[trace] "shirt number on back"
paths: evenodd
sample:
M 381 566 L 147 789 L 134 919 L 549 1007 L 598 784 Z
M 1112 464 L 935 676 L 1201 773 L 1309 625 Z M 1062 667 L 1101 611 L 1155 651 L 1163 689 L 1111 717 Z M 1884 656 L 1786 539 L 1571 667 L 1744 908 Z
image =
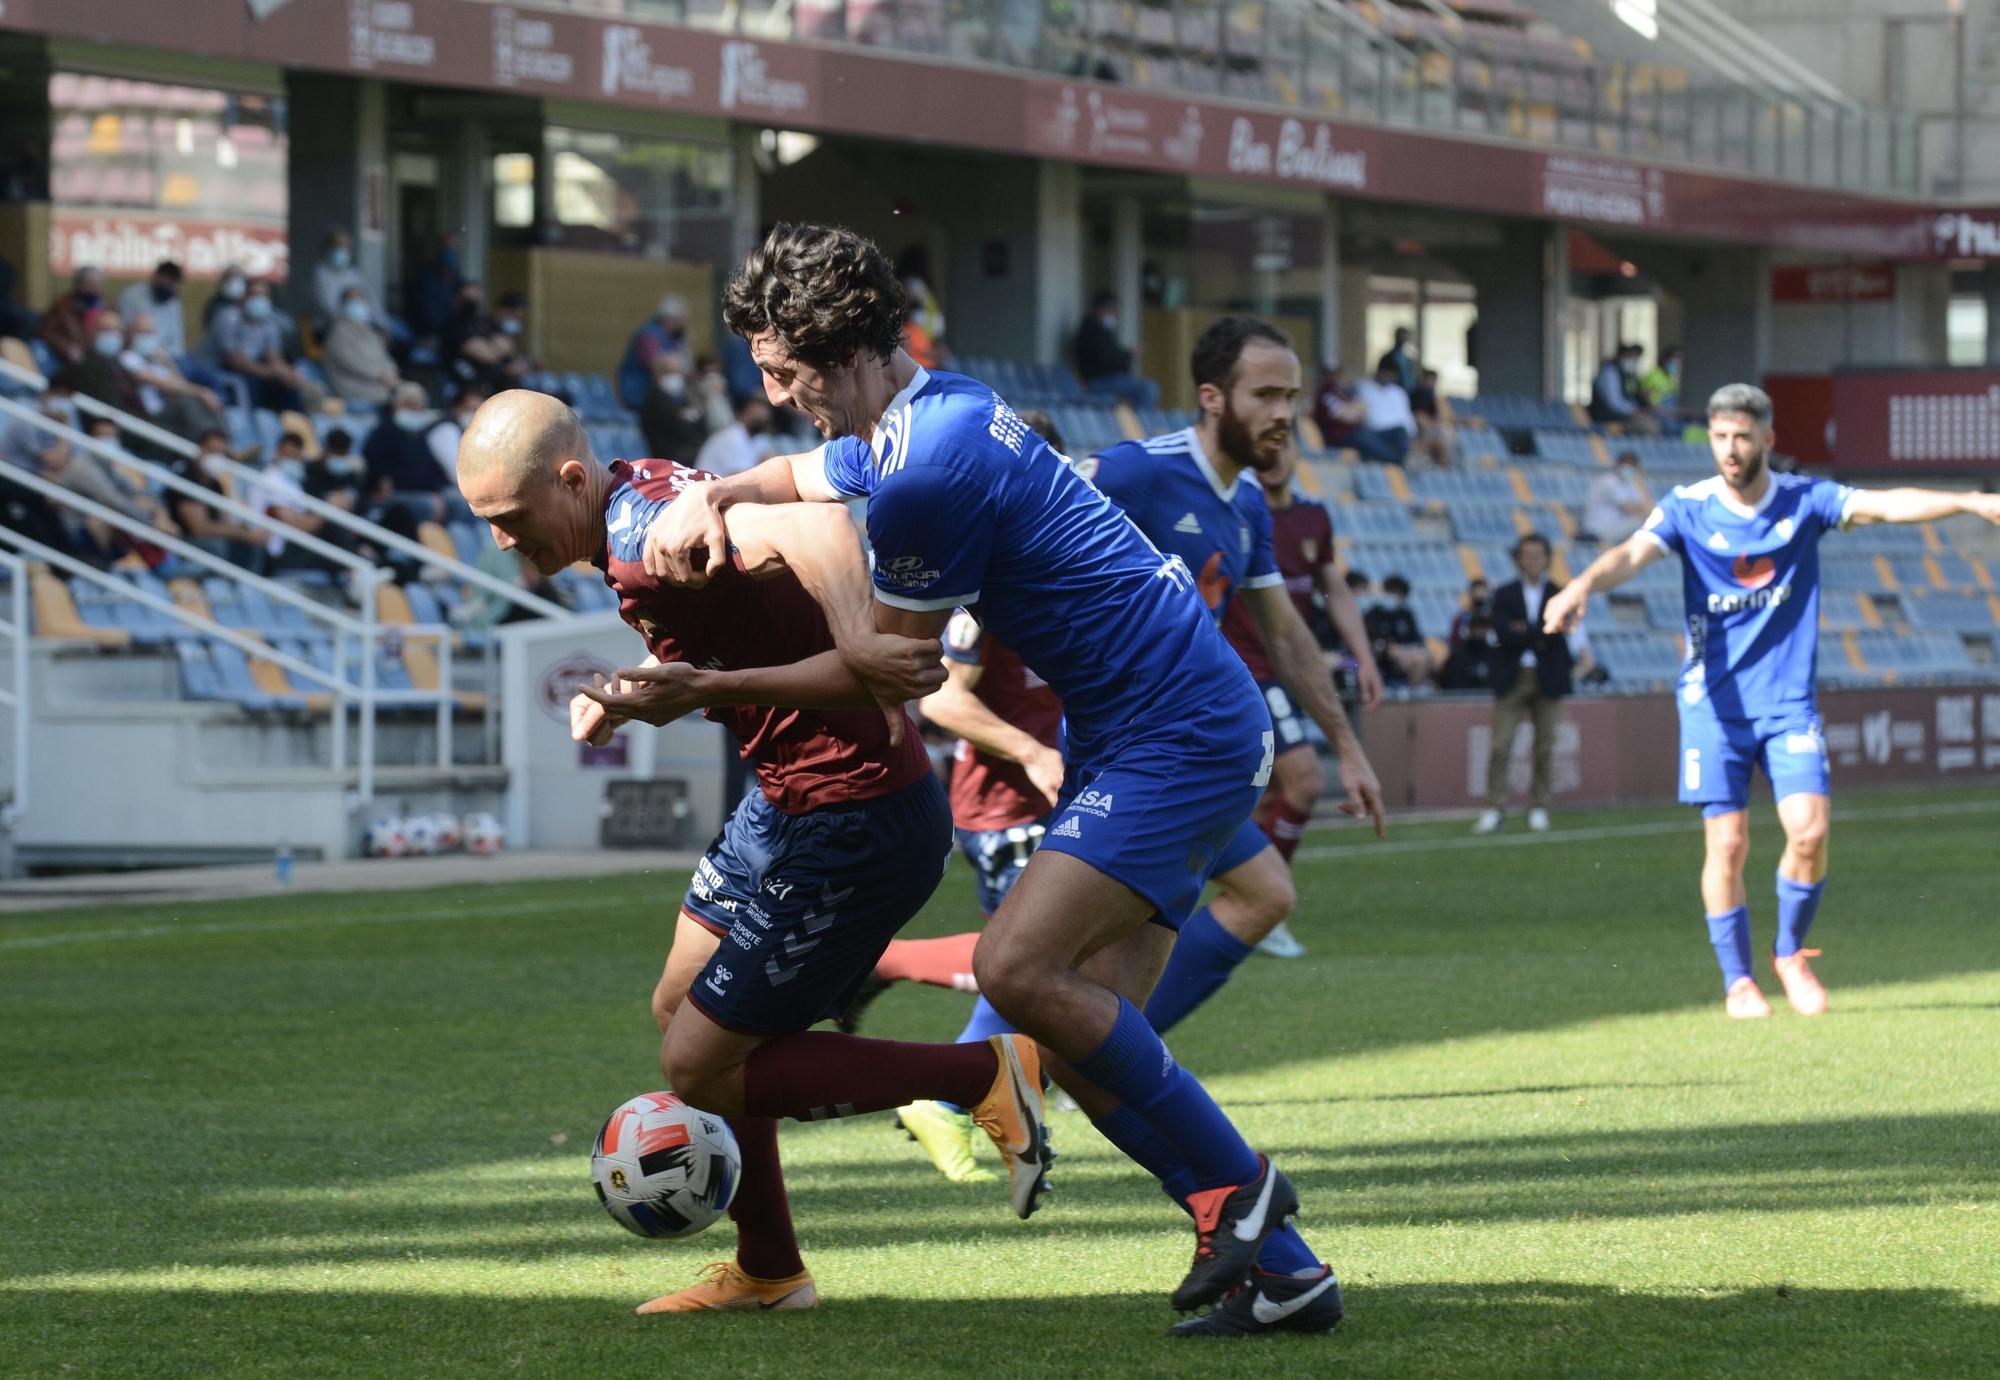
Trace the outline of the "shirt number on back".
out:
M 1260 765 L 1253 777 L 1252 785 L 1261 788 L 1267 785 L 1271 777 L 1275 754 L 1275 736 L 1273 731 L 1267 729 L 1262 735 L 1263 756 Z

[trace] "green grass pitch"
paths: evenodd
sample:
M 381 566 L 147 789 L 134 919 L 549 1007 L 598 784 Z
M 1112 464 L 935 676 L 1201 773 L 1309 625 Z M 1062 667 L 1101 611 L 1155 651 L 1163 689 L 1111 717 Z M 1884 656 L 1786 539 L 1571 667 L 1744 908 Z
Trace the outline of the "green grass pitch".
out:
M 1570 837 L 1470 841 L 1462 824 L 1401 826 L 1384 848 L 1351 831 L 1313 833 L 1298 868 L 1303 962 L 1256 959 L 1174 1038 L 1176 1051 L 1299 1184 L 1308 1236 L 1342 1273 L 1350 1313 L 1337 1336 L 1231 1343 L 1167 1341 L 1167 1298 L 1192 1244 L 1183 1217 L 1075 1115 L 1057 1116 L 1057 1194 L 1031 1223 L 1012 1220 L 999 1185 L 949 1186 L 881 1116 L 785 1130 L 802 1246 L 824 1295 L 817 1313 L 636 1319 L 629 1309 L 729 1251 L 730 1228 L 671 1245 L 628 1237 L 601 1212 L 586 1182 L 589 1141 L 612 1105 L 659 1084 L 647 1003 L 684 878 L 625 874 L 592 882 L 56 912 L 0 920 L 0 1373 L 41 1376 L 1334 1376 L 1989 1377 L 2000 1373 L 2000 973 L 1995 884 L 2000 795 L 1928 792 L 1837 800 L 1831 887 L 1816 933 L 1834 1009 L 1825 1018 L 1727 1022 L 1694 888 L 1700 828 L 1678 810 L 1559 818 Z M 949 1039 L 968 998 L 906 987 L 876 1003 L 867 1034 Z M 1775 821 L 1759 806 L 1750 887 L 1759 950 L 1771 942 Z M 974 919 L 969 878 L 958 864 L 912 933 L 944 933 Z

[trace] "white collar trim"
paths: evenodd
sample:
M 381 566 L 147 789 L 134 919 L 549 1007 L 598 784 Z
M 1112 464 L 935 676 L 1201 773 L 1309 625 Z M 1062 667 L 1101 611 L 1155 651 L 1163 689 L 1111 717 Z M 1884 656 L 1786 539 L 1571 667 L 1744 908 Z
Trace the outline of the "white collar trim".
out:
M 1726 509 L 1739 517 L 1752 518 L 1760 515 L 1773 501 L 1778 489 L 1774 476 L 1767 471 L 1767 484 L 1763 495 L 1755 505 L 1747 505 L 1736 499 L 1728 483 L 1718 474 L 1693 485 L 1691 492 L 1704 497 L 1713 497 Z
M 884 422 L 912 401 L 930 380 L 930 373 L 919 364 L 910 381 L 892 398 L 871 430 L 868 443 L 877 461 L 882 459 L 888 438 L 885 432 Z
M 1233 501 L 1234 495 L 1244 478 L 1240 470 L 1233 483 L 1225 485 L 1214 466 L 1202 447 L 1195 427 L 1191 426 L 1182 431 L 1189 452 L 1199 470 L 1215 494 L 1225 502 Z

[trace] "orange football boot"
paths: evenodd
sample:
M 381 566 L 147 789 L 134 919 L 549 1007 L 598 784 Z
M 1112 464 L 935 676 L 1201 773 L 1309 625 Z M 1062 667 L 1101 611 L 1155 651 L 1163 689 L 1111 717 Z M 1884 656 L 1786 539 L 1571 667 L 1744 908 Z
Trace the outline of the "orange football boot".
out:
M 1791 1006 L 1799 1015 L 1814 1016 L 1826 1013 L 1828 1002 L 1826 990 L 1809 968 L 1808 959 L 1819 957 L 1822 952 L 1817 949 L 1800 949 L 1792 955 L 1783 957 L 1773 954 L 1773 967 L 1782 983 Z
M 808 1270 L 780 1280 L 765 1280 L 748 1275 L 732 1261 L 715 1261 L 704 1267 L 704 1279 L 689 1287 L 654 1299 L 635 1308 L 639 1315 L 704 1311 L 749 1311 L 810 1309 L 817 1305 L 816 1286 Z

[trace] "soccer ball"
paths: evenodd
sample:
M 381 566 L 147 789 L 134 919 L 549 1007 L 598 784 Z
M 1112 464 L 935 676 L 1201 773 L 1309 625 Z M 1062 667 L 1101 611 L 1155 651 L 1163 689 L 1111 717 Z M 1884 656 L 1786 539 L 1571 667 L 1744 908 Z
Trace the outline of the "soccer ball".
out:
M 395 816 L 384 816 L 371 821 L 364 834 L 364 850 L 369 856 L 388 858 L 402 857 L 410 851 L 408 839 L 405 832 L 405 821 Z
M 722 1117 L 695 1109 L 670 1092 L 653 1092 L 632 1099 L 613 1111 L 593 1147 L 592 1177 L 597 1196 L 613 1218 L 633 1233 L 651 1238 L 680 1239 L 704 1230 L 727 1212 L 740 1178 L 741 1158 L 734 1136 Z
M 505 840 L 504 829 L 498 818 L 489 812 L 476 812 L 465 815 L 462 829 L 463 845 L 467 851 L 475 854 L 488 855 L 496 854 L 504 848 Z
M 406 819 L 403 824 L 403 831 L 410 854 L 417 856 L 429 856 L 438 852 L 438 837 L 435 818 L 429 815 L 415 815 Z
M 441 853 L 458 851 L 463 843 L 463 831 L 458 817 L 448 812 L 441 812 L 431 816 L 437 851 Z

